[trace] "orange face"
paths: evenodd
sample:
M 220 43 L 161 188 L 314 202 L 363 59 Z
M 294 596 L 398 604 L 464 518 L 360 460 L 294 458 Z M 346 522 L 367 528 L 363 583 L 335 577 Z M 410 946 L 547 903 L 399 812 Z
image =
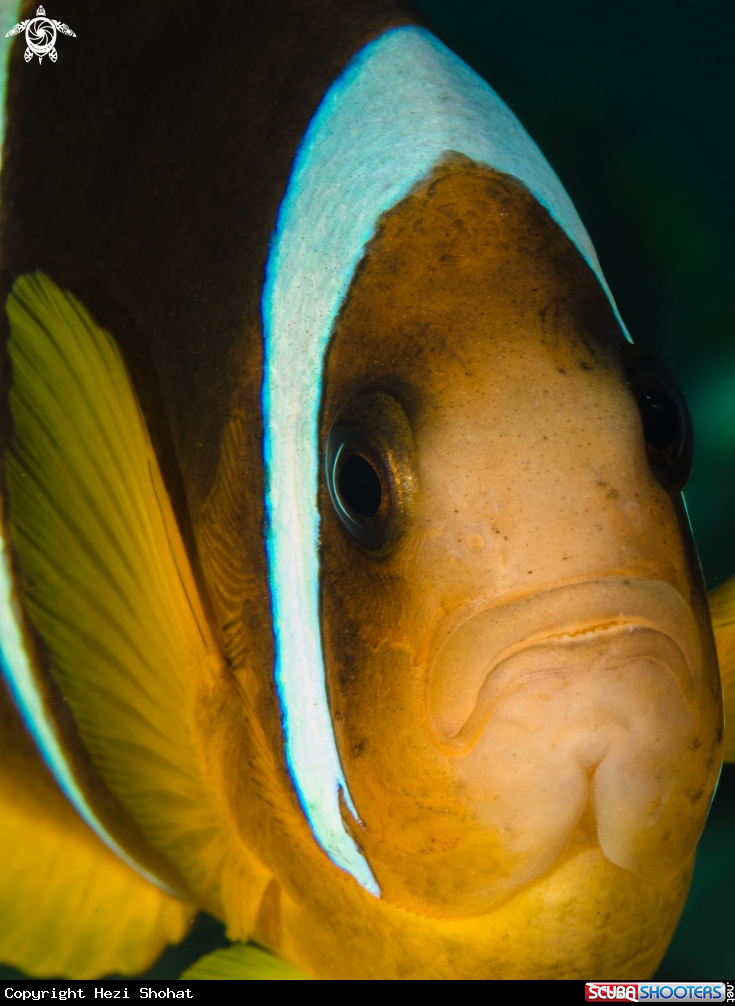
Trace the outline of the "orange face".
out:
M 688 872 L 719 769 L 722 706 L 705 596 L 680 496 L 687 449 L 685 419 L 665 375 L 626 345 L 604 292 L 576 249 L 526 190 L 507 177 L 455 161 L 387 216 L 355 280 L 335 332 L 326 365 L 322 419 L 325 471 L 322 493 L 322 620 L 332 715 L 344 770 L 361 822 L 346 818 L 388 901 L 429 917 L 460 918 L 490 913 L 515 893 L 595 849 L 603 878 L 614 876 L 609 863 L 631 874 L 649 894 Z

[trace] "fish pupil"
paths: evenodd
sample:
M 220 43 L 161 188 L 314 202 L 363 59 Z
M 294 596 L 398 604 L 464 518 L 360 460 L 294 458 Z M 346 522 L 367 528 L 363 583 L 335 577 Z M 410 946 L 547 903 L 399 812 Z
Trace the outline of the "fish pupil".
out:
M 662 452 L 667 451 L 681 435 L 681 419 L 676 404 L 663 387 L 649 387 L 642 392 L 638 402 L 643 425 L 645 440 L 653 449 Z
M 354 512 L 362 516 L 369 517 L 375 516 L 379 510 L 382 498 L 382 490 L 380 480 L 377 473 L 371 464 L 361 455 L 352 453 L 346 460 L 341 468 L 338 481 L 338 487 L 342 502 Z

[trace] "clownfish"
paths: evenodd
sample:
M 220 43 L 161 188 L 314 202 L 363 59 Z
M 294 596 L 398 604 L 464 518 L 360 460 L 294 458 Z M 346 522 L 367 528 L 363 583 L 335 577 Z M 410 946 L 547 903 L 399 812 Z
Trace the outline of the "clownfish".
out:
M 691 469 L 693 439 L 686 403 L 667 368 L 631 344 L 583 225 L 553 170 L 505 104 L 407 8 L 391 0 L 203 4 L 133 3 L 104 13 L 78 0 L 62 12 L 74 32 L 53 62 L 26 60 L 20 42 L 11 52 L 0 202 L 1 294 L 7 306 L 2 403 L 0 846 L 8 866 L 0 883 L 0 959 L 36 975 L 139 973 L 205 909 L 224 921 L 231 940 L 257 942 L 285 961 L 273 975 L 331 979 L 623 979 L 654 972 L 685 902 L 695 850 L 723 761 L 723 703 L 711 614 L 681 493 Z M 724 672 L 732 665 L 733 585 L 724 585 L 712 602 Z

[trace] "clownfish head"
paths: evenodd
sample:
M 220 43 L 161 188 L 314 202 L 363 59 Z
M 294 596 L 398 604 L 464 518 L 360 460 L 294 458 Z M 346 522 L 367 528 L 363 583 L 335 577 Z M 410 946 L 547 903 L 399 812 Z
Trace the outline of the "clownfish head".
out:
M 402 29 L 367 47 L 332 88 L 301 144 L 272 248 L 264 304 L 266 343 L 264 405 L 271 583 L 279 687 L 289 768 L 315 836 L 333 860 L 375 895 L 425 916 L 456 918 L 486 915 L 522 889 L 583 856 L 593 856 L 580 884 L 594 891 L 622 871 L 649 892 L 687 876 L 718 773 L 721 718 L 717 670 L 704 590 L 680 493 L 691 467 L 692 437 L 687 409 L 672 377 L 659 362 L 630 345 L 583 227 L 547 163 L 488 87 L 421 29 Z M 338 194 L 341 212 L 327 212 Z
M 454 915 L 479 914 L 590 846 L 645 882 L 666 883 L 690 862 L 714 784 L 717 714 L 711 686 L 715 666 L 703 592 L 695 569 L 679 492 L 691 457 L 687 411 L 672 380 L 652 358 L 633 354 L 595 277 L 575 249 L 528 193 L 507 177 L 466 166 L 440 173 L 386 217 L 343 308 L 327 360 L 322 419 L 322 614 L 329 692 L 341 760 L 360 821 L 351 825 L 385 896 L 420 912 Z

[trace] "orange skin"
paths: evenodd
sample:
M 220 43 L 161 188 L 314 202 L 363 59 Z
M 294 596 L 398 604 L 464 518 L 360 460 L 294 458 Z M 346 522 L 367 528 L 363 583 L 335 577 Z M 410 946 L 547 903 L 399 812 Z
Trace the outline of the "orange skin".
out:
M 331 698 L 341 757 L 363 826 L 352 825 L 388 901 L 429 917 L 485 916 L 527 883 L 550 876 L 571 858 L 600 848 L 597 815 L 612 832 L 604 781 L 596 816 L 593 798 L 576 790 L 563 824 L 531 816 L 516 841 L 478 810 L 484 799 L 499 799 L 488 778 L 488 763 L 475 751 L 460 759 L 443 750 L 429 721 L 427 689 L 438 637 L 483 608 L 547 593 L 561 584 L 594 584 L 581 601 L 594 609 L 597 580 L 618 577 L 667 584 L 694 614 L 687 629 L 704 662 L 694 710 L 688 712 L 671 674 L 655 700 L 638 667 L 621 702 L 664 702 L 679 745 L 693 748 L 677 766 L 677 793 L 658 822 L 646 818 L 641 834 L 625 838 L 641 891 L 651 883 L 667 890 L 678 876 L 679 900 L 666 907 L 655 954 L 662 954 L 681 905 L 694 849 L 718 772 L 721 718 L 717 673 L 703 588 L 678 501 L 658 484 L 648 465 L 637 407 L 621 369 L 622 336 L 604 294 L 579 255 L 528 194 L 502 176 L 460 165 L 450 167 L 389 215 L 375 239 L 340 318 L 327 361 L 322 429 L 325 436 L 350 399 L 371 388 L 392 394 L 405 408 L 413 432 L 419 493 L 407 532 L 387 555 L 363 549 L 341 526 L 323 493 L 323 617 Z M 528 763 L 511 784 L 525 791 L 515 815 L 543 797 L 533 780 L 544 773 L 529 742 Z M 518 716 L 542 700 L 533 692 L 515 697 Z M 590 776 L 602 758 L 591 752 Z M 580 625 L 595 618 L 579 611 Z M 529 620 L 528 634 L 544 627 Z
M 233 686 L 202 713 L 201 747 L 207 750 L 214 791 L 222 792 L 244 844 L 273 877 L 261 900 L 228 907 L 232 935 L 255 937 L 316 977 L 346 979 L 628 978 L 654 973 L 686 899 L 696 844 L 719 770 L 722 739 L 721 695 L 705 593 L 680 497 L 663 489 L 649 468 L 638 409 L 622 369 L 623 338 L 605 295 L 575 248 L 526 191 L 509 178 L 455 160 L 386 216 L 354 281 L 326 360 L 321 430 L 324 447 L 333 424 L 376 407 L 375 429 L 391 428 L 380 402 L 399 402 L 414 444 L 402 537 L 374 551 L 357 544 L 338 519 L 324 484 L 321 491 L 322 623 L 333 719 L 342 762 L 361 822 L 344 815 L 382 886 L 377 900 L 329 862 L 312 838 L 284 766 L 277 706 L 266 663 L 233 660 Z M 231 423 L 222 469 L 198 532 L 204 569 L 222 625 L 235 606 L 235 582 L 229 573 L 231 601 L 223 600 L 216 527 L 236 529 L 232 477 L 242 415 Z M 506 666 L 512 682 L 464 748 L 452 734 L 472 708 L 487 671 L 475 657 L 494 633 L 526 618 L 535 649 L 518 640 Z M 230 616 L 224 646 L 245 653 L 259 626 Z

